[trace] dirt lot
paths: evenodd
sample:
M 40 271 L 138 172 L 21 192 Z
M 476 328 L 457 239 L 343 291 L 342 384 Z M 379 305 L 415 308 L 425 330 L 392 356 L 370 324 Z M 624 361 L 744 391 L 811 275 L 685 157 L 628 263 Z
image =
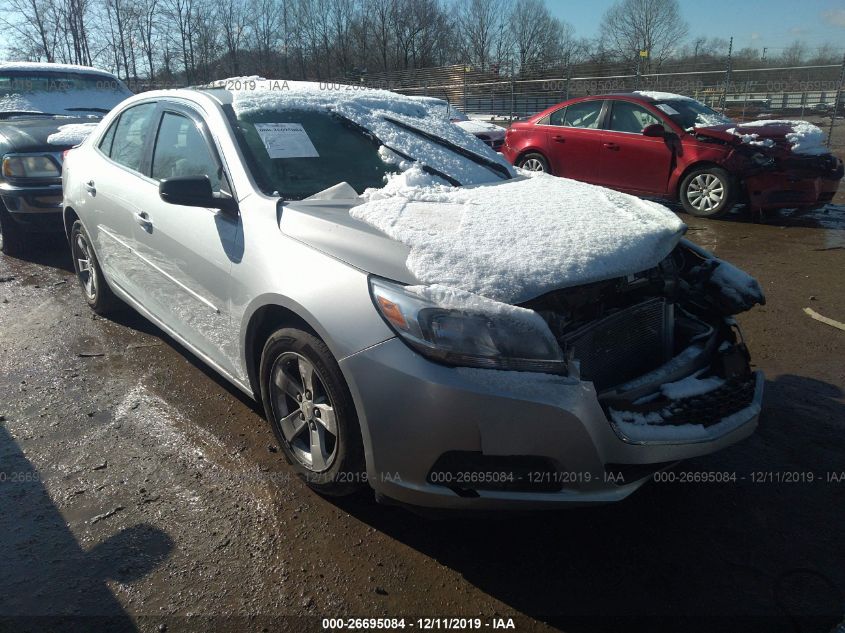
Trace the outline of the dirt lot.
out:
M 651 483 L 623 503 L 600 508 L 529 515 L 429 520 L 401 509 L 376 506 L 368 496 L 337 502 L 322 499 L 292 480 L 259 409 L 146 321 L 129 313 L 115 321 L 94 318 L 80 297 L 63 243 L 43 242 L 30 260 L 0 259 L 0 631 L 137 629 L 143 631 L 219 630 L 322 631 L 319 616 L 406 617 L 416 630 L 418 616 L 477 616 L 490 625 L 495 617 L 513 617 L 518 631 L 561 630 L 575 633 L 624 630 L 745 631 L 828 631 L 845 616 L 845 397 L 845 333 L 805 316 L 804 307 L 845 322 L 845 206 L 805 216 L 783 214 L 757 226 L 741 216 L 724 221 L 701 221 L 685 216 L 693 239 L 758 276 L 768 295 L 768 304 L 740 317 L 756 366 L 767 373 L 766 396 L 758 433 L 724 452 L 683 464 L 676 473 L 735 472 L 734 483 Z M 78 619 L 12 618 L 33 615 L 74 616 Z

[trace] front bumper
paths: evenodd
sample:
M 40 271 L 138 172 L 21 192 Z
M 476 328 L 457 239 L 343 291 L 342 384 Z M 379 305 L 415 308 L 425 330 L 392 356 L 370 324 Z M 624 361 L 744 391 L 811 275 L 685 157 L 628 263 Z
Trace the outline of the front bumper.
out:
M 626 497 L 649 479 L 650 475 L 678 461 L 714 452 L 749 436 L 756 427 L 762 396 L 762 375 L 757 376 L 753 405 L 733 416 L 730 423 L 695 441 L 628 442 L 614 431 L 598 401 L 592 383 L 551 375 L 446 367 L 428 361 L 395 338 L 346 358 L 340 364 L 352 390 L 364 438 L 369 482 L 379 495 L 408 505 L 460 509 L 533 509 L 612 502 Z M 529 464 L 518 475 L 541 485 L 514 486 L 521 489 L 485 489 L 489 482 L 502 478 L 494 472 L 471 475 L 484 481 L 477 486 L 432 471 L 445 454 L 473 457 L 473 463 L 503 464 L 509 457 Z M 631 475 L 621 479 L 611 473 L 621 470 Z M 557 490 L 548 491 L 549 480 L 555 482 Z M 552 474 L 541 467 L 550 464 Z
M 62 231 L 62 184 L 37 185 L 33 186 L 15 185 L 3 181 L 0 185 L 0 197 L 11 217 L 15 220 L 24 228 L 31 231 Z
M 762 172 L 745 178 L 745 182 L 749 203 L 753 209 L 762 210 L 784 208 L 806 208 L 824 205 L 832 201 L 837 191 L 845 170 L 842 161 L 837 159 L 839 164 L 831 171 L 821 174 L 780 171 Z

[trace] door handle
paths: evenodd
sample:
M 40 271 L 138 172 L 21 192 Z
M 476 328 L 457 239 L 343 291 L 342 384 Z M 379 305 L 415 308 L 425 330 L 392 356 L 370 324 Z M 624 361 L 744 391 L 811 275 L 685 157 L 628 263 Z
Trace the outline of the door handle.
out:
M 93 180 L 91 180 L 84 184 L 84 185 L 89 194 L 93 196 L 96 195 L 96 189 L 95 184 Z
M 605 148 L 609 149 L 613 151 L 617 151 L 621 148 L 618 144 L 609 142 L 603 144 Z
M 149 216 L 146 212 L 137 212 L 133 214 L 136 222 L 147 231 L 151 230 L 153 225 L 152 221 Z
M 564 136 L 558 135 L 556 135 L 552 137 L 554 141 L 558 142 L 563 143 L 567 140 L 566 139 Z

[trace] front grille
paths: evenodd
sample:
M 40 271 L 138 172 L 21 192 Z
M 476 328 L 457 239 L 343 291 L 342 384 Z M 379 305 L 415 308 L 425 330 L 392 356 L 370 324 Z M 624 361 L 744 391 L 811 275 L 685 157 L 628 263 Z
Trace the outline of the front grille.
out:
M 672 306 L 662 298 L 654 298 L 617 312 L 563 337 L 561 342 L 567 355 L 572 353 L 579 362 L 582 379 L 593 381 L 598 390 L 625 382 L 653 370 L 669 359 L 672 349 L 673 329 Z

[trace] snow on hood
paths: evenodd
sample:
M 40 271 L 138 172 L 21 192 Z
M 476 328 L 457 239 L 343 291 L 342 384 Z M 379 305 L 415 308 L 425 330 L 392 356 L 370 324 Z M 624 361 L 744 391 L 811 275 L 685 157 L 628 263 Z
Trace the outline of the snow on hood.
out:
M 821 128 L 806 121 L 780 120 L 762 120 L 743 123 L 736 128 L 744 132 L 749 127 L 755 131 L 759 130 L 761 136 L 775 136 L 784 134 L 794 153 L 814 155 L 829 153 L 830 149 L 825 146 L 825 134 Z M 767 134 L 770 129 L 771 133 Z
M 463 186 L 497 181 L 502 178 L 488 168 L 418 135 L 403 129 L 387 120 L 391 118 L 444 139 L 500 165 L 511 175 L 515 175 L 514 168 L 480 140 L 453 124 L 443 116 L 443 100 L 402 95 L 388 91 L 349 86 L 304 82 L 260 79 L 250 81 L 250 89 L 232 90 L 232 106 L 238 116 L 265 111 L 275 111 L 320 109 L 333 111 L 372 131 L 383 144 L 412 157 L 423 164 L 431 166 L 457 179 Z
M 392 177 L 385 188 L 364 192 L 365 203 L 350 209 L 350 215 L 366 222 L 411 248 L 405 265 L 422 284 L 437 284 L 453 287 L 506 303 L 517 304 L 554 290 L 631 274 L 655 266 L 673 250 L 686 228 L 676 215 L 660 204 L 574 180 L 524 172 L 519 178 L 490 185 L 456 188 L 445 185 L 415 166 L 402 174 Z
M 503 136 L 505 135 L 505 129 L 494 124 L 480 121 L 470 120 L 463 121 L 456 121 L 452 123 L 472 134 L 491 134 L 491 133 Z
M 58 131 L 48 136 L 47 143 L 52 145 L 69 146 L 78 145 L 97 127 L 98 123 L 83 123 L 81 124 L 68 124 L 59 126 Z

